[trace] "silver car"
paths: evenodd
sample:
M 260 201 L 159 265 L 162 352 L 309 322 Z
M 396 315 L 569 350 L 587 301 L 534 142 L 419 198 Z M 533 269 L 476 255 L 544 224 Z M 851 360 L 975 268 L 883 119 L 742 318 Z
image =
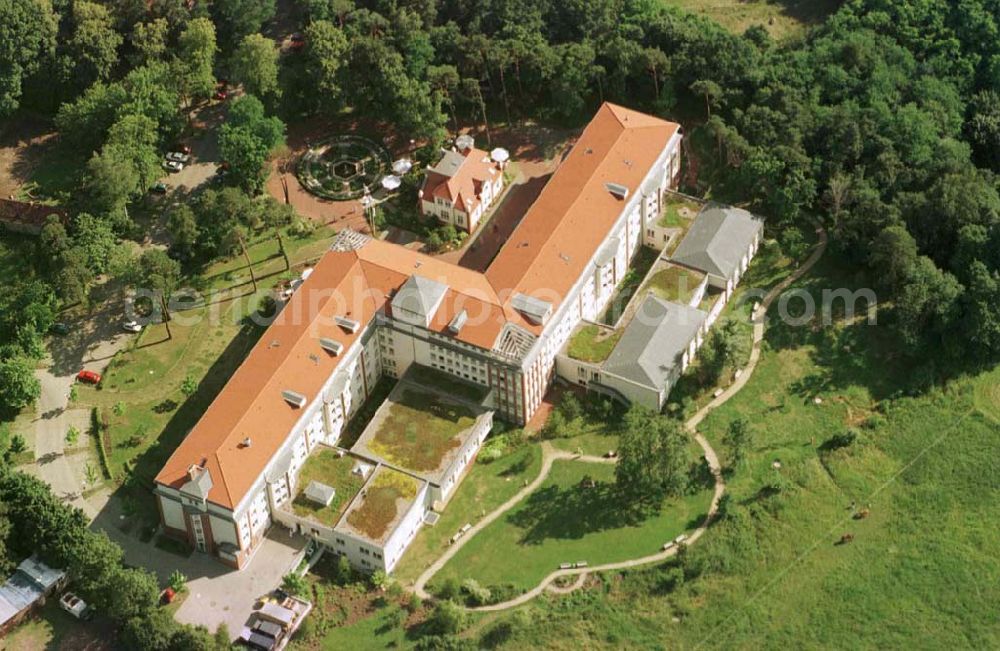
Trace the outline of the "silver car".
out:
M 170 172 L 180 172 L 185 168 L 183 163 L 171 160 L 165 160 L 163 164 L 164 169 Z
M 168 153 L 165 156 L 168 161 L 172 161 L 180 163 L 187 163 L 190 159 L 190 155 L 180 152 L 173 151 Z

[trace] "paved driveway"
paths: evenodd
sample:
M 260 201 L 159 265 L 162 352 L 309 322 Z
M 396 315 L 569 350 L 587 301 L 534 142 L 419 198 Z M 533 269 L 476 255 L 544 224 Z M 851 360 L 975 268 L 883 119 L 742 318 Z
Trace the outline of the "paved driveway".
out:
M 68 409 L 68 397 L 77 372 L 83 368 L 102 372 L 115 353 L 129 342 L 129 335 L 120 330 L 121 315 L 116 312 L 118 302 L 108 301 L 95 315 L 69 323 L 72 331 L 64 337 L 53 337 L 50 344 L 50 357 L 45 368 L 35 371 L 41 386 L 33 432 L 34 463 L 21 468 L 50 484 L 55 494 L 83 510 L 91 519 L 95 517 L 100 507 L 82 497 L 81 493 L 85 488 L 86 465 L 99 466 L 96 457 L 90 450 L 86 434 L 90 424 L 90 412 L 86 409 Z M 79 429 L 81 436 L 73 455 L 66 455 L 65 436 L 71 424 Z
M 232 570 L 206 555 L 195 552 L 189 559 L 178 566 L 189 578 L 187 598 L 176 613 L 176 619 L 181 622 L 196 625 L 203 625 L 213 632 L 221 623 L 226 623 L 232 636 L 238 636 L 258 598 L 280 586 L 283 576 L 297 566 L 300 554 L 306 542 L 303 536 L 290 537 L 286 530 L 280 527 L 274 527 L 263 542 L 249 565 L 241 571 Z M 190 563 L 192 571 L 188 573 L 183 568 Z

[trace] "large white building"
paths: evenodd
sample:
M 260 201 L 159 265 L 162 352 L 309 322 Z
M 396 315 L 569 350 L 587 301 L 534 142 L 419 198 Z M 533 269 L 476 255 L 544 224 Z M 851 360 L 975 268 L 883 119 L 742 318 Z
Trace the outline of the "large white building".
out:
M 645 228 L 659 217 L 664 194 L 679 178 L 682 133 L 679 125 L 611 104 L 604 103 L 484 274 L 346 230 L 341 233 L 155 479 L 164 529 L 236 568 L 248 564 L 277 511 L 291 498 L 297 473 L 317 445 L 336 445 L 347 420 L 356 413 L 382 375 L 399 378 L 414 364 L 430 367 L 489 388 L 491 412 L 512 423 L 525 424 L 535 412 L 554 377 L 555 358 L 580 320 L 593 320 L 604 309 L 641 245 Z M 460 469 L 451 485 L 437 487 L 441 498 L 457 484 Z M 462 469 L 474 459 L 475 449 L 462 456 Z

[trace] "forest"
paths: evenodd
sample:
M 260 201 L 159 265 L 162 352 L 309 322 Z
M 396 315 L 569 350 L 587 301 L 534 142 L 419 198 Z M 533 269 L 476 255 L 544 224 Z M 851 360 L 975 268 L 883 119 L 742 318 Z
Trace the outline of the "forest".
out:
M 1000 0 L 848 0 L 823 23 L 780 43 L 759 26 L 738 34 L 657 0 L 346 0 L 128 0 L 6 0 L 0 4 L 0 124 L 29 116 L 48 122 L 85 163 L 69 172 L 72 190 L 60 199 L 70 219 L 48 223 L 27 257 L 28 263 L 0 295 L 0 407 L 6 417 L 32 404 L 40 392 L 32 370 L 45 353 L 44 338 L 62 307 L 83 301 L 102 275 L 169 293 L 191 262 L 232 254 L 242 232 L 289 222 L 294 216 L 273 200 L 259 198 L 272 152 L 281 145 L 286 124 L 317 116 L 366 116 L 414 139 L 432 153 L 456 128 L 535 121 L 569 127 L 584 125 L 601 101 L 612 101 L 682 122 L 688 137 L 687 155 L 701 166 L 697 184 L 683 189 L 749 207 L 765 217 L 772 234 L 815 217 L 827 227 L 838 264 L 854 271 L 856 285 L 876 288 L 884 320 L 930 385 L 1000 358 Z M 210 100 L 221 78 L 244 88 L 221 128 L 220 147 L 232 167 L 224 188 L 203 195 L 169 214 L 170 255 L 156 249 L 137 256 L 121 243 L 147 237 L 128 209 L 145 195 L 159 173 L 160 155 L 184 134 L 190 111 Z M 0 476 L 0 496 L 10 507 L 0 511 L 0 565 L 15 558 L 6 551 L 32 542 L 94 577 L 94 594 L 112 584 L 135 583 L 139 605 L 107 604 L 126 623 L 151 612 L 149 577 L 97 564 L 104 552 L 81 549 L 52 531 L 31 528 L 21 500 L 37 500 L 53 520 L 82 531 L 79 518 L 43 497 L 44 488 L 6 470 Z M 184 648 L 186 635 L 205 635 L 185 629 L 154 640 L 135 640 L 136 648 Z M 302 52 L 282 52 L 277 43 L 279 22 L 305 36 Z

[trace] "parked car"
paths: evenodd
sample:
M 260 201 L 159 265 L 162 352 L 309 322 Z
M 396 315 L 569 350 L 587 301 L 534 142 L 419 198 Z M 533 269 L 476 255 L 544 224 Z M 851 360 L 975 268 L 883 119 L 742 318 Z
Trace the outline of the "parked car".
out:
M 179 143 L 171 147 L 171 151 L 178 152 L 188 155 L 192 154 L 192 150 L 190 146 L 182 143 Z
M 190 156 L 186 153 L 175 151 L 171 151 L 166 154 L 165 158 L 169 161 L 175 161 L 181 163 L 186 163 L 190 160 Z
M 223 87 L 217 89 L 213 96 L 214 100 L 222 101 L 226 100 L 228 96 L 227 90 Z
M 306 42 L 304 35 L 300 33 L 293 33 L 290 37 L 290 43 L 289 47 L 293 50 L 300 50 L 305 46 Z
M 133 320 L 127 320 L 122 323 L 122 327 L 125 331 L 133 333 L 138 333 L 142 331 L 143 325 Z
M 164 160 L 163 167 L 170 172 L 181 172 L 184 168 L 184 164 L 180 162 L 171 160 Z
M 94 384 L 99 384 L 101 380 L 101 376 L 98 372 L 84 369 L 77 374 L 77 380 L 87 383 Z
M 91 618 L 92 613 L 87 603 L 72 592 L 65 592 L 59 600 L 60 607 L 78 619 L 87 620 Z
M 166 194 L 168 190 L 168 186 L 163 182 L 157 182 L 150 188 L 150 192 L 156 194 Z
M 69 326 L 62 322 L 56 322 L 51 325 L 49 330 L 53 334 L 61 336 L 67 335 L 69 332 Z

